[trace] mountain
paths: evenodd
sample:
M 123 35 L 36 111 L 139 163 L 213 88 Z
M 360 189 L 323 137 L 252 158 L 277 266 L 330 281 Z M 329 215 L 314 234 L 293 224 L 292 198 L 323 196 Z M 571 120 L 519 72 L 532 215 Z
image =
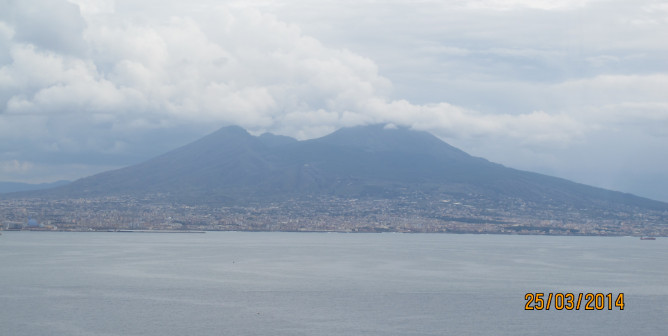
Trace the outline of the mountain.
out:
M 349 198 L 370 197 L 392 198 L 416 192 L 432 195 L 451 194 L 480 195 L 487 198 L 513 198 L 535 202 L 547 202 L 553 205 L 604 206 L 629 205 L 658 209 L 668 209 L 668 204 L 631 195 L 588 186 L 549 176 L 512 169 L 468 154 L 442 141 L 429 133 L 405 128 L 386 128 L 379 124 L 341 129 L 322 138 L 300 141 L 288 137 L 266 134 L 257 137 L 236 126 L 225 127 L 196 141 L 140 164 L 84 178 L 62 187 L 50 190 L 41 194 L 62 197 L 94 197 L 108 195 L 136 195 L 163 194 L 179 201 L 196 203 L 201 202 L 241 203 L 259 200 L 275 200 L 312 195 L 330 195 Z
M 55 182 L 49 183 L 31 184 L 27 183 L 11 182 L 0 182 L 0 193 L 8 193 L 26 191 L 40 190 L 52 188 L 65 185 L 71 181 L 61 180 Z
M 215 230 L 381 230 L 433 232 L 463 232 L 587 234 L 639 234 L 668 235 L 668 204 L 628 194 L 588 186 L 563 179 L 509 168 L 468 154 L 446 143 L 429 133 L 405 128 L 374 125 L 341 129 L 321 138 L 301 141 L 288 137 L 269 134 L 254 136 L 237 126 L 225 127 L 196 141 L 139 164 L 87 177 L 57 188 L 5 195 L 1 198 L 22 198 L 27 212 L 48 220 L 60 227 L 113 229 L 152 225 L 170 228 L 180 225 Z M 20 219 L 24 212 L 16 212 L 13 202 L 6 217 Z M 123 224 L 129 221 L 145 224 Z

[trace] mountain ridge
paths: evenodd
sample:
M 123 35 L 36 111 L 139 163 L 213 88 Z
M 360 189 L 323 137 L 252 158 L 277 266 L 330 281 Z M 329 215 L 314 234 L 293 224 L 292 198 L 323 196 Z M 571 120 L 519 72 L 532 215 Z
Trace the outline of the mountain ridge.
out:
M 380 124 L 340 129 L 323 137 L 301 141 L 288 137 L 266 133 L 255 137 L 239 126 L 224 127 L 198 140 L 136 165 L 101 173 L 75 181 L 66 186 L 50 190 L 45 194 L 62 192 L 76 196 L 98 196 L 105 193 L 169 192 L 174 185 L 182 189 L 178 192 L 200 189 L 205 193 L 217 190 L 211 196 L 222 195 L 225 188 L 231 192 L 224 197 L 243 196 L 256 197 L 260 194 L 272 193 L 272 188 L 281 193 L 317 192 L 323 190 L 336 193 L 336 189 L 341 187 L 341 181 L 375 185 L 389 184 L 410 185 L 421 184 L 446 185 L 453 191 L 488 192 L 519 197 L 539 197 L 547 191 L 553 198 L 561 194 L 579 201 L 594 197 L 601 197 L 616 201 L 631 201 L 637 204 L 646 201 L 655 205 L 668 204 L 625 193 L 611 191 L 541 174 L 513 169 L 472 156 L 442 141 L 429 133 L 401 127 L 387 128 Z M 578 192 L 569 194 L 568 187 Z M 470 186 L 462 188 L 463 183 Z

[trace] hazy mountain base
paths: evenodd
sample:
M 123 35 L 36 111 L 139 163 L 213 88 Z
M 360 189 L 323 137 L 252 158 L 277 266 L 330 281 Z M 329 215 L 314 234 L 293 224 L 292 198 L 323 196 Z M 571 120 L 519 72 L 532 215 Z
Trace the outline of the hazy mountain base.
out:
M 10 182 L 0 182 L 0 193 L 8 193 L 26 191 L 30 191 L 47 189 L 67 185 L 71 181 L 61 180 L 56 182 L 48 183 L 32 184 L 28 183 Z

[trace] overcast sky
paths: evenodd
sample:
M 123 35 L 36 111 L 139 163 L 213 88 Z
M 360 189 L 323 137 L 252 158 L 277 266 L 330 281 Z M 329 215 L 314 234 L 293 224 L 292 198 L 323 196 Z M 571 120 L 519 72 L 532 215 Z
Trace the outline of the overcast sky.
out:
M 322 136 L 341 127 L 377 123 L 391 123 L 428 131 L 467 152 L 507 166 L 549 174 L 584 183 L 668 201 L 668 2 L 645 0 L 454 0 L 450 1 L 298 0 L 278 1 L 0 0 L 0 181 L 48 182 L 60 179 L 72 180 L 105 170 L 136 163 L 196 139 L 225 125 L 240 125 L 256 135 L 266 131 L 305 139 Z

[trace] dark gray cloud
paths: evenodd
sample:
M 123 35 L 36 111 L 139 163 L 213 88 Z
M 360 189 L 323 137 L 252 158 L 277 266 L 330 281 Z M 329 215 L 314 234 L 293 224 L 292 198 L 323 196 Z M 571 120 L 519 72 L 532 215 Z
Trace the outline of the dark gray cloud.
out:
M 79 6 L 75 4 L 64 1 L 36 0 L 26 1 L 17 1 L 5 0 L 2 6 L 3 10 L 0 15 L 0 19 L 13 28 L 13 40 L 22 43 L 28 43 L 39 48 L 65 54 L 74 54 L 79 56 L 86 51 L 83 33 L 86 27 L 86 22 L 80 14 Z

